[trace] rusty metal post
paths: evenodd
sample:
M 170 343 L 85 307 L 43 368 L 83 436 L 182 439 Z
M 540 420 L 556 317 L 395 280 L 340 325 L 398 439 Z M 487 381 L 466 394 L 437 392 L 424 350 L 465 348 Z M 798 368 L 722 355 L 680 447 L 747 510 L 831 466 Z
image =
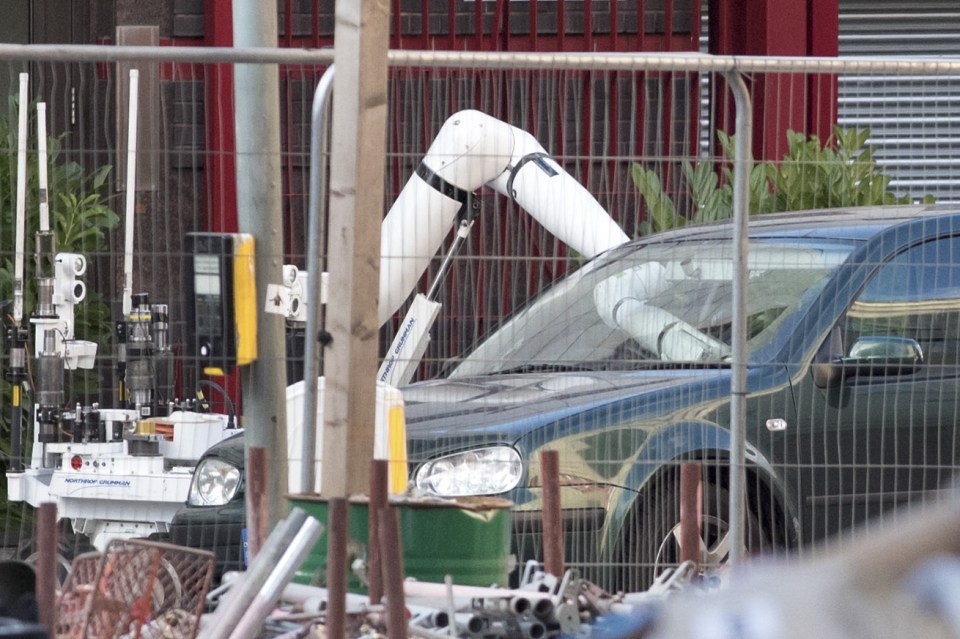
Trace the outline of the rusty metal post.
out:
M 384 588 L 387 602 L 387 639 L 407 639 L 407 628 L 403 582 L 404 576 L 403 561 L 397 511 L 387 504 L 380 512 L 379 538 L 383 563 Z
M 680 467 L 680 561 L 692 561 L 698 566 L 700 558 L 702 498 L 702 472 L 700 463 L 683 463 Z
M 563 575 L 564 569 L 564 543 L 561 513 L 559 467 L 559 453 L 553 450 L 541 451 L 541 468 L 543 535 L 544 557 L 544 568 L 546 572 L 559 577 Z
M 346 498 L 332 498 L 328 503 L 327 591 L 329 596 L 326 615 L 326 637 L 345 637 L 346 596 L 347 590 L 347 553 L 348 531 L 348 504 Z
M 57 559 L 58 551 L 57 508 L 55 503 L 41 503 L 37 515 L 37 558 L 35 591 L 39 623 L 47 629 L 50 636 L 54 635 L 56 624 L 56 594 L 59 584 L 57 569 L 58 563 Z
M 267 459 L 266 448 L 260 447 L 250 447 L 249 452 L 249 459 L 246 473 L 247 485 L 246 494 L 248 561 L 252 561 L 261 548 L 268 533 L 269 506 L 267 502 L 268 493 L 267 478 L 268 463 Z
M 380 603 L 383 595 L 382 556 L 379 540 L 380 519 L 381 511 L 387 504 L 388 478 L 388 461 L 375 459 L 371 461 L 370 490 L 368 509 L 368 535 L 367 562 L 368 592 L 370 603 L 374 605 Z

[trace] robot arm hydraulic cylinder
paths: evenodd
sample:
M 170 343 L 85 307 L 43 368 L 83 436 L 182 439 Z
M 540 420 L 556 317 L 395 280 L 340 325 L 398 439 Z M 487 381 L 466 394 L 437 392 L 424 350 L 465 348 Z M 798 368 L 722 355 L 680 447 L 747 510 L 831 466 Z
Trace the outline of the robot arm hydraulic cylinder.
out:
M 627 236 L 585 188 L 551 159 L 541 145 L 529 133 L 478 111 L 464 110 L 453 115 L 445 122 L 414 175 L 410 178 L 384 220 L 381 228 L 380 323 L 385 323 L 407 298 L 454 224 L 462 207 L 469 206 L 474 191 L 485 185 L 510 198 L 562 241 L 589 258 L 628 240 Z

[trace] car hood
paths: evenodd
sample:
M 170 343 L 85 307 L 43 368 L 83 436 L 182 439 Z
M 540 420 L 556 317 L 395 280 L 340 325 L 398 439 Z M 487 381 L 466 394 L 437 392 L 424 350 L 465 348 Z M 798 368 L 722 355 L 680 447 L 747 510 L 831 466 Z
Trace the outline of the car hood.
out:
M 447 437 L 469 439 L 473 445 L 479 440 L 493 442 L 513 441 L 533 430 L 571 415 L 626 398 L 637 401 L 670 388 L 708 382 L 712 384 L 729 379 L 730 371 L 725 369 L 671 370 L 616 372 L 517 374 L 422 382 L 403 388 L 409 440 L 428 440 Z
M 204 453 L 203 458 L 216 457 L 221 459 L 239 468 L 244 468 L 244 454 L 245 456 L 243 431 L 239 430 L 237 434 L 231 436 L 213 445 Z
M 710 369 L 572 373 L 531 373 L 434 380 L 417 383 L 403 388 L 407 434 L 412 460 L 420 459 L 467 446 L 513 442 L 538 429 L 567 417 L 619 401 L 629 400 L 640 405 L 648 398 L 673 394 L 688 396 L 680 390 L 708 384 L 720 389 L 729 379 L 730 369 Z M 243 432 L 211 447 L 204 456 L 216 456 L 242 468 L 244 460 Z M 650 400 L 650 406 L 663 406 L 671 404 Z

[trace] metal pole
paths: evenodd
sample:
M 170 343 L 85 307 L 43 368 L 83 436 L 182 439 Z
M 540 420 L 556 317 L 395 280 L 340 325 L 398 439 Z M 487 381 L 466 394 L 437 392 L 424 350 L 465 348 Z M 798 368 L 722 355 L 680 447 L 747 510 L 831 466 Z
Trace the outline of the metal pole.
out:
M 264 623 L 276 605 L 285 587 L 313 548 L 323 529 L 323 525 L 313 517 L 308 516 L 268 576 L 228 639 L 252 639 L 258 636 L 263 628 Z
M 734 229 L 734 265 L 733 298 L 730 423 L 731 439 L 729 497 L 730 527 L 729 531 L 730 543 L 729 563 L 734 566 L 742 557 L 745 540 L 745 418 L 747 352 L 746 347 L 746 325 L 748 258 L 749 177 L 752 164 L 752 108 L 748 88 L 740 73 L 733 71 L 723 73 L 736 101 L 733 203 Z
M 15 325 L 19 327 L 23 318 L 24 308 L 24 262 L 25 258 L 24 247 L 25 242 L 27 149 L 28 124 L 27 119 L 28 90 L 29 79 L 28 74 L 22 72 L 19 76 L 18 134 L 17 141 L 17 165 L 15 210 L 16 214 L 14 279 L 13 318 Z
M 134 219 L 136 195 L 136 166 L 138 115 L 138 83 L 139 74 L 137 69 L 130 69 L 129 74 L 128 128 L 126 168 L 124 246 L 122 304 L 122 317 L 126 318 L 131 312 L 132 306 L 134 231 Z
M 301 470 L 301 492 L 305 494 L 315 492 L 315 461 L 318 424 L 316 417 L 318 401 L 318 389 L 315 381 L 320 373 L 318 358 L 319 351 L 318 342 L 320 321 L 321 275 L 324 269 L 320 254 L 323 231 L 323 213 L 326 200 L 326 137 L 328 108 L 328 99 L 332 91 L 335 69 L 332 63 L 323 74 L 316 88 L 312 106 L 309 181 L 308 242 L 307 266 L 309 291 L 304 348 L 304 370 L 305 390 L 302 431 L 303 435 L 303 446 Z
M 26 378 L 26 352 L 27 336 L 26 329 L 22 327 L 23 309 L 26 212 L 25 208 L 26 192 L 27 111 L 29 78 L 28 74 L 22 72 L 19 76 L 18 134 L 17 143 L 18 151 L 15 233 L 13 326 L 9 329 L 10 353 L 10 382 L 12 386 L 11 419 L 11 451 L 10 472 L 23 472 L 22 453 L 22 431 L 23 413 L 22 400 L 23 382 Z
M 255 241 L 256 290 L 261 294 L 280 275 L 284 258 L 280 152 L 279 79 L 277 66 L 262 64 L 238 64 L 235 70 L 235 110 L 238 225 L 241 232 L 251 233 Z M 269 510 L 266 521 L 270 524 L 278 521 L 286 510 L 287 470 L 286 456 L 275 451 L 286 451 L 286 409 L 285 332 L 283 322 L 265 313 L 262 304 L 257 304 L 257 344 L 258 360 L 241 369 L 246 451 L 258 446 L 276 453 L 267 482 Z M 233 0 L 234 40 L 237 46 L 276 48 L 278 40 L 276 5 L 255 0 Z
M 252 561 L 247 570 L 226 594 L 213 615 L 207 630 L 200 634 L 200 639 L 227 639 L 240 621 L 295 538 L 303 526 L 308 516 L 301 508 L 293 508 L 286 519 L 281 520 L 274 528 L 257 557 Z

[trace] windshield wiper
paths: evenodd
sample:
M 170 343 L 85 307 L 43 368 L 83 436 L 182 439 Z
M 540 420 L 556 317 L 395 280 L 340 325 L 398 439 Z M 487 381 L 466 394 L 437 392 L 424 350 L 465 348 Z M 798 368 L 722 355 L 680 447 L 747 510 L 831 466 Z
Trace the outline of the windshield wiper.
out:
M 729 368 L 731 365 L 730 361 L 723 361 L 711 360 L 707 361 L 695 360 L 646 360 L 637 363 L 635 370 L 652 370 L 717 369 Z
M 495 371 L 490 374 L 497 375 L 517 374 L 545 372 L 594 372 L 603 368 L 582 363 L 528 363 L 505 369 Z

